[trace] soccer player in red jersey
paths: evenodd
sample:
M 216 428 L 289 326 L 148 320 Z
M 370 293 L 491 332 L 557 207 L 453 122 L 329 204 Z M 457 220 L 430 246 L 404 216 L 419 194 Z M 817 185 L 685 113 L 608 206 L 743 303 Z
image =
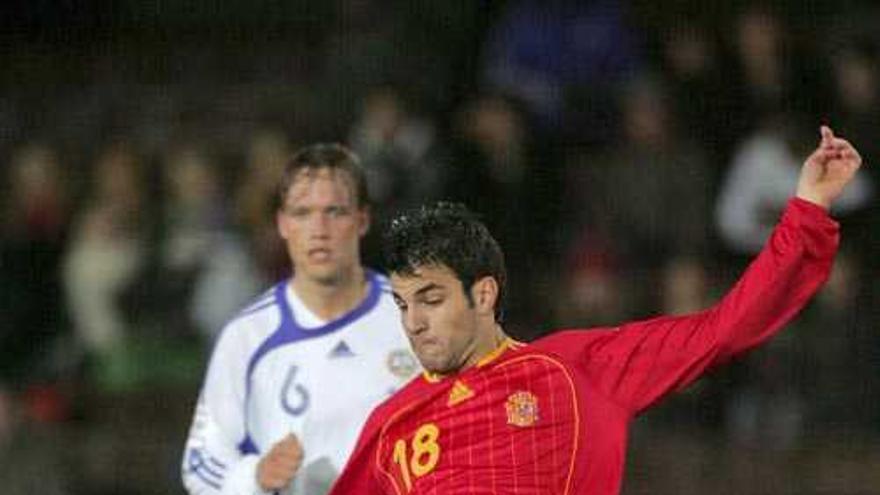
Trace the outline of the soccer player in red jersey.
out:
M 478 494 L 603 495 L 620 493 L 629 421 L 667 394 L 687 386 L 711 368 L 766 341 L 803 307 L 828 277 L 838 242 L 838 224 L 827 215 L 827 209 L 862 164 L 857 150 L 823 126 L 820 145 L 804 162 L 797 189 L 767 245 L 726 296 L 710 309 L 687 316 L 663 317 L 601 329 L 560 331 L 525 345 L 509 339 L 498 321 L 505 285 L 503 254 L 484 226 L 461 206 L 442 204 L 402 215 L 391 223 L 385 241 L 393 291 L 408 338 L 426 372 L 376 409 L 362 430 L 358 445 L 331 493 L 335 495 Z

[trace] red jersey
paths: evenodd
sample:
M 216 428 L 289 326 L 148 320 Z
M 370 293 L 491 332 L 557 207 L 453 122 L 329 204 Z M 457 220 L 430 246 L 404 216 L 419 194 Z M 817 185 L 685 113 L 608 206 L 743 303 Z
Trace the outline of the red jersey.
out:
M 686 387 L 712 367 L 767 340 L 796 314 L 827 278 L 838 243 L 838 225 L 818 206 L 793 198 L 768 244 L 729 293 L 711 309 L 692 315 L 659 318 L 600 329 L 559 331 L 527 345 L 510 341 L 475 366 L 441 379 L 422 375 L 373 411 L 346 467 L 333 489 L 331 495 L 482 494 L 552 495 L 573 494 L 609 495 L 619 493 L 624 467 L 628 428 L 632 418 L 668 393 Z

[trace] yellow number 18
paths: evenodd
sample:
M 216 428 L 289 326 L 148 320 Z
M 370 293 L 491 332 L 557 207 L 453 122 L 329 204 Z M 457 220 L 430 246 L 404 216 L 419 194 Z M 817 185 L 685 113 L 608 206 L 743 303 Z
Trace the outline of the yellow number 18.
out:
M 417 478 L 429 473 L 435 468 L 440 456 L 440 447 L 437 442 L 439 435 L 439 429 L 434 423 L 427 423 L 417 429 L 411 441 L 411 449 L 407 449 L 407 444 L 404 439 L 399 439 L 395 442 L 393 454 L 393 461 L 398 465 L 407 491 L 411 490 L 412 486 L 411 472 Z

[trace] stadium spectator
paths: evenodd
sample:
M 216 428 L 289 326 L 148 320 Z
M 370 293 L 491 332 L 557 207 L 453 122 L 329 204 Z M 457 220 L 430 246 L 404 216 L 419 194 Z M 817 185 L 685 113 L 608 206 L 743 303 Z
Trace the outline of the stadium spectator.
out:
M 834 68 L 834 108 L 830 120 L 856 140 L 864 142 L 863 156 L 868 164 L 878 163 L 880 157 L 880 110 L 880 40 L 873 28 L 880 15 L 866 15 L 866 19 L 874 19 L 869 32 L 846 40 L 833 48 L 830 53 Z M 855 272 L 862 274 L 859 278 L 860 295 L 865 301 L 864 307 L 877 307 L 876 301 L 880 301 L 880 290 L 876 283 L 880 274 L 880 262 L 877 258 L 873 241 L 880 233 L 880 203 L 875 192 L 870 202 L 860 211 L 848 216 L 844 228 L 849 230 L 860 241 L 854 243 L 854 252 L 861 268 Z M 876 166 L 868 166 L 865 171 L 875 187 L 880 187 L 880 172 Z M 880 323 L 880 312 L 867 312 L 867 327 L 874 328 Z
M 149 261 L 139 278 L 138 286 L 128 298 L 133 300 L 130 311 L 153 338 L 186 339 L 197 335 L 212 344 L 216 333 L 229 318 L 260 289 L 261 279 L 243 242 L 233 230 L 218 170 L 208 154 L 193 142 L 172 147 L 161 166 L 162 199 Z
M 509 275 L 517 282 L 509 294 L 510 304 L 505 319 L 512 332 L 534 332 L 535 323 L 545 299 L 532 293 L 540 275 L 554 262 L 544 254 L 555 246 L 553 236 L 544 236 L 544 232 L 553 232 L 556 224 L 556 202 L 548 199 L 556 197 L 558 176 L 551 149 L 541 146 L 534 132 L 533 122 L 521 103 L 514 98 L 496 93 L 485 93 L 466 100 L 454 114 L 451 138 L 444 148 L 443 157 L 447 178 L 445 198 L 466 204 L 481 217 L 501 242 L 508 246 L 507 257 L 516 270 Z M 517 334 L 524 339 L 527 334 Z
M 757 128 L 765 125 L 778 114 L 797 110 L 811 120 L 824 117 L 828 109 L 827 82 L 824 77 L 829 72 L 822 62 L 822 58 L 803 53 L 804 48 L 797 43 L 797 38 L 779 8 L 770 3 L 757 1 L 737 4 L 738 10 L 731 17 L 729 40 L 733 54 L 733 65 L 730 76 L 726 82 L 731 89 L 736 106 L 730 107 L 727 123 L 736 142 L 753 133 Z
M 434 144 L 435 132 L 432 123 L 413 114 L 400 92 L 392 86 L 379 86 L 367 92 L 361 103 L 360 113 L 349 131 L 349 141 L 352 148 L 362 159 L 372 197 L 372 202 L 377 212 L 393 212 L 401 208 L 411 206 L 420 199 L 437 197 L 440 185 L 439 169 L 430 162 L 430 151 Z
M 702 265 L 708 245 L 711 173 L 702 148 L 681 138 L 679 123 L 671 109 L 667 90 L 661 81 L 653 77 L 645 76 L 631 81 L 621 93 L 621 138 L 602 154 L 584 153 L 573 155 L 567 165 L 566 184 L 566 209 L 573 241 L 569 250 L 574 259 L 583 260 L 573 251 L 585 249 L 589 252 L 610 251 L 602 257 L 615 261 L 605 266 L 608 281 L 624 285 L 629 307 L 621 308 L 628 317 L 657 313 L 663 307 L 663 295 L 667 288 L 662 284 L 644 283 L 648 280 L 684 282 L 697 280 L 690 277 L 660 276 L 666 271 Z M 580 292 L 561 293 L 559 302 L 570 316 L 576 316 L 580 301 L 570 299 Z M 574 277 L 570 283 L 580 284 L 576 279 L 585 272 L 564 267 L 563 278 Z M 687 198 L 689 201 L 671 201 L 667 198 Z
M 117 358 L 131 333 L 130 320 L 120 304 L 120 297 L 134 282 L 146 256 L 147 215 L 146 192 L 141 159 L 130 145 L 120 142 L 109 145 L 100 151 L 92 172 L 91 188 L 84 207 L 74 221 L 71 236 L 63 262 L 63 280 L 66 299 L 79 344 L 87 356 L 99 360 L 94 371 L 108 379 L 110 383 L 126 379 L 124 375 L 126 363 Z
M 239 173 L 233 193 L 233 201 L 234 217 L 238 227 L 245 236 L 262 278 L 266 282 L 279 279 L 285 275 L 289 269 L 289 260 L 283 244 L 278 237 L 274 217 L 274 194 L 283 173 L 285 162 L 289 157 L 290 145 L 283 132 L 274 128 L 265 128 L 254 132 L 245 143 L 246 153 L 245 162 Z
M 614 87 L 634 75 L 642 64 L 639 40 L 627 22 L 625 3 L 617 0 L 519 0 L 508 4 L 488 33 L 484 53 L 484 80 L 491 89 L 511 95 L 523 101 L 530 114 L 534 115 L 539 128 L 564 133 L 587 143 L 601 143 L 609 140 L 607 119 L 613 110 L 607 105 Z
M 0 382 L 23 386 L 37 374 L 45 372 L 52 349 L 67 326 L 65 315 L 59 269 L 68 233 L 70 214 L 70 198 L 66 179 L 56 150 L 46 144 L 31 143 L 17 149 L 12 156 L 0 206 L 0 324 Z
M 349 142 L 353 151 L 361 157 L 371 196 L 372 213 L 381 219 L 426 199 L 436 199 L 441 195 L 446 178 L 445 171 L 435 156 L 435 131 L 433 123 L 427 119 L 416 115 L 399 89 L 389 85 L 383 85 L 369 89 L 362 99 L 359 114 L 349 130 Z M 375 236 L 367 236 L 363 248 L 364 259 L 370 262 L 378 260 L 380 249 Z
M 707 154 L 711 175 L 713 196 L 737 137 L 735 133 L 736 129 L 729 125 L 733 116 L 738 115 L 739 110 L 730 83 L 730 70 L 715 36 L 702 25 L 682 19 L 665 25 L 660 47 L 662 74 L 667 82 L 671 104 L 669 109 L 680 127 L 679 131 L 683 139 L 701 145 Z

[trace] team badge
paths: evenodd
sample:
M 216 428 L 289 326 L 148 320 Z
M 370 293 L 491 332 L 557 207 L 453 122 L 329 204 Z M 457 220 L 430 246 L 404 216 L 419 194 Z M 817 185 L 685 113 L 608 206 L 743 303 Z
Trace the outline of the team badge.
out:
M 538 404 L 537 397 L 529 391 L 518 391 L 508 396 L 505 406 L 507 415 L 507 423 L 519 427 L 526 427 L 534 425 L 538 419 Z
M 414 375 L 417 369 L 416 360 L 408 350 L 398 349 L 389 353 L 386 361 L 389 371 L 394 375 L 402 379 L 406 379 Z

